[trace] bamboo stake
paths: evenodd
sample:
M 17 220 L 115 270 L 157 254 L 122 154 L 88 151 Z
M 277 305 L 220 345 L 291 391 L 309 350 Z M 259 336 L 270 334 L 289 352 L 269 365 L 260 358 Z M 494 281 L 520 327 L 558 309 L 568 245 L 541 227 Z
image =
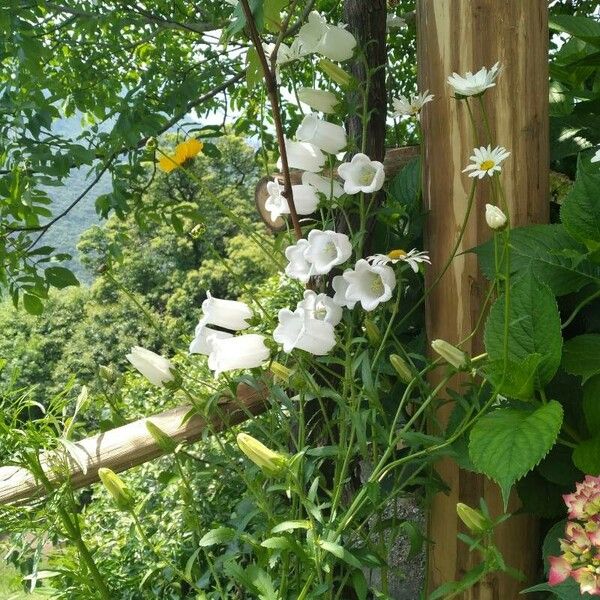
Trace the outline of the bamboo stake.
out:
M 426 246 L 431 253 L 432 267 L 427 274 L 432 281 L 450 253 L 463 219 L 471 180 L 462 173 L 475 145 L 465 102 L 455 100 L 446 79 L 454 71 L 461 74 L 500 62 L 504 67 L 496 86 L 485 94 L 484 101 L 490 120 L 495 143 L 512 151 L 503 168 L 502 181 L 506 191 L 513 225 L 547 222 L 549 202 L 548 109 L 548 8 L 546 0 L 419 0 L 417 7 L 418 39 L 418 67 L 421 90 L 429 89 L 436 99 L 425 107 L 422 120 L 425 144 L 424 177 L 424 204 L 429 213 Z M 429 525 L 429 537 L 435 541 L 430 552 L 428 579 L 430 590 L 447 581 L 460 579 L 474 564 L 475 557 L 456 536 L 461 529 L 455 508 L 458 501 L 475 507 L 482 496 L 495 516 L 503 512 L 497 486 L 484 477 L 460 470 L 451 460 L 438 463 L 437 470 L 450 489 L 448 495 L 439 494 L 434 498 Z M 453 343 L 465 338 L 473 329 L 482 306 L 485 285 L 474 254 L 460 254 L 427 300 L 428 339 L 441 338 Z M 497 530 L 497 540 L 508 564 L 521 570 L 530 581 L 535 575 L 538 559 L 537 523 L 530 517 L 522 515 L 511 518 Z M 460 597 L 469 600 L 505 600 L 517 598 L 524 585 L 505 576 L 491 576 Z M 489 239 L 490 235 L 484 216 L 486 202 L 491 202 L 488 185 L 480 185 L 459 254 Z M 464 348 L 473 355 L 482 351 L 482 340 L 479 334 Z M 485 128 L 478 123 L 479 146 L 488 144 Z M 453 406 L 449 404 L 438 412 L 441 422 L 446 421 Z M 515 511 L 519 506 L 515 496 L 508 510 Z M 475 113 L 479 112 L 476 98 L 472 104 Z

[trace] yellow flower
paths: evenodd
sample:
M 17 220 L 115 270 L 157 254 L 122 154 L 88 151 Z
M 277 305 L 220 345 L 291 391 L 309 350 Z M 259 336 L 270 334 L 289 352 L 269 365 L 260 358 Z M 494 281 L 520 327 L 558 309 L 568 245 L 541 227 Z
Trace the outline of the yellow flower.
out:
M 197 155 L 203 150 L 203 143 L 195 138 L 191 138 L 177 145 L 173 154 L 171 155 L 162 155 L 157 164 L 163 172 L 168 173 L 172 171 Z

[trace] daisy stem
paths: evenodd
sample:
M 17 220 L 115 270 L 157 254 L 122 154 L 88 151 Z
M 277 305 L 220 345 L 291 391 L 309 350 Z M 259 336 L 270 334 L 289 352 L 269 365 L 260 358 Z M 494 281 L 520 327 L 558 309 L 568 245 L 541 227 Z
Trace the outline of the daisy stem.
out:
M 480 105 L 485 129 L 488 139 L 488 144 L 492 144 L 493 137 L 492 134 L 489 120 L 485 106 L 483 102 L 482 95 L 478 95 L 478 101 Z
M 469 117 L 470 125 L 471 125 L 472 133 L 476 148 L 479 146 L 479 138 L 477 128 L 474 117 L 472 109 L 469 102 L 468 98 L 465 98 L 464 102 L 465 101 Z

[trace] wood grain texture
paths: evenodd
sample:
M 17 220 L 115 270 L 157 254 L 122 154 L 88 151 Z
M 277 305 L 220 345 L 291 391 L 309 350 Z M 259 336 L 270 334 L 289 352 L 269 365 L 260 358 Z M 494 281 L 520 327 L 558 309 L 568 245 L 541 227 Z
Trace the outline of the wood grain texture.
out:
M 237 400 L 225 399 L 220 403 L 218 413 L 208 421 L 196 413 L 184 423 L 184 419 L 191 409 L 190 405 L 183 405 L 157 415 L 139 420 L 101 434 L 84 439 L 76 443 L 87 467 L 85 474 L 77 463 L 63 452 L 45 455 L 41 461 L 47 476 L 51 482 L 58 484 L 65 479 L 66 468 L 73 488 L 77 489 L 99 481 L 98 469 L 102 467 L 109 468 L 118 473 L 149 461 L 165 454 L 146 429 L 146 422 L 151 421 L 176 442 L 193 442 L 210 432 L 219 431 L 240 423 L 266 410 L 266 388 L 256 389 L 241 383 L 237 390 Z M 0 504 L 22 503 L 44 495 L 44 489 L 28 470 L 17 467 L 7 466 L 0 468 Z
M 422 122 L 425 139 L 424 202 L 429 214 L 426 236 L 433 266 L 428 273 L 429 282 L 433 281 L 451 251 L 464 218 L 471 179 L 462 173 L 475 146 L 465 104 L 455 100 L 446 79 L 454 71 L 462 74 L 501 62 L 503 69 L 496 86 L 485 93 L 484 100 L 490 119 L 495 144 L 504 146 L 512 152 L 503 169 L 502 179 L 510 208 L 513 225 L 548 222 L 548 180 L 549 161 L 548 114 L 548 9 L 546 0 L 419 0 L 417 7 L 419 84 L 421 90 L 429 89 L 436 99 L 423 110 Z M 434 500 L 429 521 L 429 537 L 435 541 L 430 553 L 428 580 L 430 590 L 445 582 L 461 578 L 477 562 L 456 535 L 461 529 L 455 510 L 457 501 L 476 506 L 481 496 L 485 498 L 494 515 L 502 511 L 498 487 L 484 477 L 459 470 L 452 461 L 443 461 L 438 466 L 438 471 L 450 488 L 449 495 L 438 494 Z M 473 253 L 457 257 L 426 302 L 428 339 L 441 338 L 455 344 L 472 331 L 479 315 L 486 287 Z M 496 537 L 509 565 L 521 569 L 531 581 L 538 562 L 537 523 L 529 517 L 517 516 L 501 526 Z M 491 202 L 489 181 L 479 186 L 472 213 L 459 253 L 489 240 L 490 233 L 485 221 L 485 202 Z M 510 600 L 518 598 L 523 585 L 505 576 L 491 576 L 460 597 L 471 600 Z M 479 334 L 464 348 L 474 354 L 482 351 L 482 338 Z M 443 423 L 447 418 L 452 405 L 447 405 L 438 413 Z M 479 138 L 482 145 L 485 139 L 484 129 L 479 122 Z M 518 508 L 518 499 L 512 498 L 510 510 Z

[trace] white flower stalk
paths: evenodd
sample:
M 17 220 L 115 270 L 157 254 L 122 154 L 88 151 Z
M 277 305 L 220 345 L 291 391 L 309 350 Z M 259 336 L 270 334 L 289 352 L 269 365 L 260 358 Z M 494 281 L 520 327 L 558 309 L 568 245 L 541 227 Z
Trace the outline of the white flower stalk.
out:
M 455 73 L 448 77 L 447 82 L 454 90 L 457 95 L 462 98 L 472 96 L 478 96 L 482 94 L 488 89 L 496 85 L 495 81 L 501 70 L 500 62 L 498 62 L 488 70 L 484 67 L 474 74 L 467 72 L 463 77 Z
M 329 199 L 334 198 L 338 198 L 344 194 L 344 190 L 338 181 L 332 178 L 327 178 L 312 172 L 307 171 L 302 174 L 302 184 L 305 185 L 311 186 L 316 189 L 316 191 L 325 195 Z
M 265 207 L 270 213 L 272 221 L 276 221 L 281 215 L 290 214 L 289 204 L 283 193 L 284 188 L 277 181 L 267 182 L 267 191 L 269 195 L 265 203 Z M 319 201 L 316 191 L 310 186 L 306 185 L 293 185 L 292 190 L 296 212 L 300 215 L 309 215 L 316 211 Z
M 298 97 L 300 101 L 309 106 L 314 110 L 326 113 L 335 113 L 335 108 L 339 103 L 338 97 L 333 93 L 327 90 L 314 89 L 313 88 L 302 87 L 298 89 Z
M 285 269 L 285 272 L 288 277 L 299 280 L 303 283 L 307 283 L 310 278 L 311 274 L 310 272 L 311 266 L 305 257 L 305 252 L 309 247 L 309 242 L 305 239 L 300 239 L 297 243 L 286 248 L 285 255 L 289 262 Z
M 432 101 L 435 95 L 429 94 L 429 89 L 424 92 L 409 97 L 402 96 L 393 100 L 394 116 L 418 116 L 425 104 Z
M 311 290 L 306 290 L 304 294 L 304 299 L 298 303 L 297 308 L 305 311 L 307 317 L 314 319 L 325 321 L 335 327 L 341 321 L 343 312 L 342 307 L 336 304 L 332 298 L 323 293 L 318 294 Z
M 221 373 L 234 370 L 255 368 L 263 366 L 271 354 L 265 344 L 265 336 L 257 334 L 247 334 L 224 339 L 211 338 L 212 350 L 209 356 L 208 363 L 209 368 L 215 372 L 215 378 L 219 377 Z
M 347 138 L 345 130 L 342 126 L 327 122 L 319 118 L 317 114 L 313 112 L 305 116 L 296 132 L 296 136 L 300 141 L 312 143 L 322 150 L 331 154 L 336 154 L 342 151 L 347 145 Z
M 486 209 L 485 214 L 486 222 L 491 229 L 495 230 L 499 230 L 504 228 L 507 222 L 507 218 L 504 212 L 498 207 L 490 204 L 486 204 Z
M 492 177 L 497 172 L 501 172 L 502 168 L 501 165 L 504 160 L 510 156 L 510 152 L 503 147 L 497 145 L 493 150 L 489 144 L 487 147 L 482 146 L 473 150 L 473 154 L 470 158 L 471 162 L 462 172 L 469 172 L 469 177 L 477 178 L 481 179 L 486 176 Z
M 396 278 L 393 269 L 386 265 L 372 265 L 364 259 L 360 259 L 356 264 L 354 270 L 347 271 L 343 274 L 343 278 L 349 283 L 345 295 L 347 300 L 360 303 L 365 311 L 372 311 L 381 303 L 385 302 L 391 299 L 393 291 L 396 285 Z
M 325 155 L 318 147 L 313 144 L 305 142 L 299 142 L 286 139 L 285 142 L 289 167 L 306 171 L 319 172 L 324 166 L 326 159 Z M 281 171 L 282 167 L 281 157 L 277 162 L 277 166 Z
M 189 354 L 198 354 L 209 355 L 212 350 L 212 339 L 224 339 L 232 337 L 232 333 L 222 331 L 213 329 L 205 326 L 201 321 L 196 328 L 194 338 L 190 344 L 189 349 Z
M 349 239 L 347 235 L 328 230 L 324 231 L 314 229 L 309 232 L 308 239 L 308 247 L 304 253 L 304 257 L 310 264 L 310 275 L 323 275 L 329 273 L 333 267 L 341 264 L 345 262 L 350 258 L 352 251 L 352 247 Z
M 332 287 L 334 291 L 333 302 L 339 306 L 353 309 L 357 302 L 355 301 L 348 300 L 347 296 L 348 282 L 343 275 L 338 275 L 333 278 L 332 283 Z M 352 269 L 345 269 L 344 274 L 352 272 Z
M 383 163 L 376 161 L 371 161 L 367 155 L 359 153 L 354 155 L 350 162 L 343 163 L 338 168 L 338 174 L 344 181 L 344 191 L 348 194 L 355 194 L 360 192 L 371 193 L 378 191 L 382 188 L 385 179 L 385 175 Z
M 595 153 L 591 160 L 592 163 L 599 162 L 600 162 L 600 149 L 598 149 Z
M 174 376 L 171 371 L 172 365 L 169 360 L 151 351 L 139 346 L 135 346 L 131 348 L 130 353 L 126 355 L 127 360 L 152 384 L 161 387 L 166 383 L 174 380 Z
M 366 260 L 372 264 L 379 266 L 389 264 L 395 264 L 401 261 L 406 262 L 416 274 L 419 270 L 419 264 L 424 263 L 431 264 L 431 261 L 428 252 L 424 251 L 419 251 L 416 249 L 412 249 L 407 253 L 403 250 L 393 250 L 386 255 L 382 254 L 377 254 L 366 258 Z
M 308 17 L 308 21 L 301 28 L 298 34 L 298 38 L 301 42 L 303 47 L 309 52 L 313 52 L 318 53 L 334 61 L 343 61 L 352 57 L 356 44 L 356 40 L 353 35 L 342 27 L 328 24 L 324 18 L 316 11 L 312 11 Z
M 386 18 L 386 27 L 388 31 L 392 29 L 396 29 L 401 28 L 406 26 L 406 21 L 400 17 L 392 14 L 388 14 Z
M 288 353 L 297 348 L 318 356 L 327 354 L 335 345 L 335 338 L 333 325 L 325 321 L 310 318 L 302 308 L 293 312 L 288 309 L 281 309 L 278 314 L 279 323 L 273 333 L 273 337 L 276 342 L 283 345 L 284 352 Z
M 207 298 L 203 301 L 202 306 L 203 316 L 198 326 L 211 324 L 231 330 L 236 331 L 245 329 L 249 327 L 248 319 L 252 317 L 253 313 L 249 306 L 244 302 L 221 299 L 213 297 L 209 291 L 207 291 Z

